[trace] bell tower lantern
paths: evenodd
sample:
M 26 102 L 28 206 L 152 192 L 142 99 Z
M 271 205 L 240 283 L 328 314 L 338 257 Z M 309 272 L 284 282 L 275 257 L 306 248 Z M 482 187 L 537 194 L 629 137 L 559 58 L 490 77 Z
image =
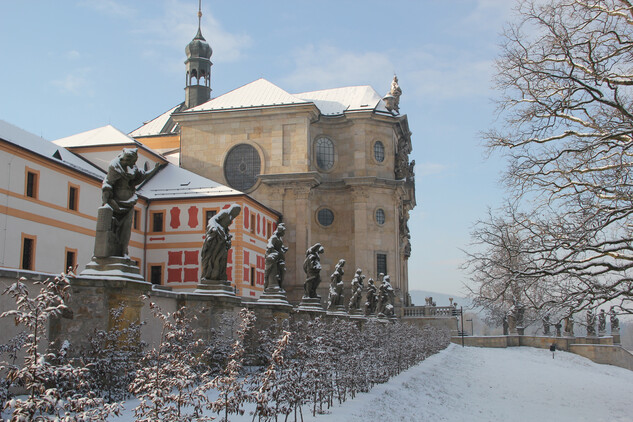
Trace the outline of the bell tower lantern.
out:
M 199 24 L 197 33 L 191 42 L 186 46 L 185 50 L 187 57 L 185 62 L 186 68 L 185 107 L 187 109 L 201 104 L 209 100 L 211 91 L 210 84 L 211 69 L 212 63 L 210 59 L 213 50 L 202 35 L 201 30 L 201 19 L 202 15 L 201 8 L 201 0 L 200 0 L 198 14 Z

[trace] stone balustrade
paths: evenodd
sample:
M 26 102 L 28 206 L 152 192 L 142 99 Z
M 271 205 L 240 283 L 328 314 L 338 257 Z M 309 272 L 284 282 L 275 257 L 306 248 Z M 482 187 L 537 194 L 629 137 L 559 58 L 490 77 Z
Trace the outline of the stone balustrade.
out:
M 407 307 L 403 308 L 404 313 L 403 314 L 404 317 L 411 317 L 415 318 L 428 317 L 454 317 L 455 306 L 432 306 L 426 305 L 424 306 L 417 306 Z

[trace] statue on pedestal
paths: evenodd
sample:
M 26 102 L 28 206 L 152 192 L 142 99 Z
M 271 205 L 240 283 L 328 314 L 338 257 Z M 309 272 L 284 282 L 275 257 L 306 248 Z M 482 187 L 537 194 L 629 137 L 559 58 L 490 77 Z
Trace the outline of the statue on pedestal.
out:
M 132 224 L 134 215 L 133 211 L 138 198 L 136 191 L 136 186 L 153 176 L 162 167 L 157 162 L 153 170 L 146 172 L 136 166 L 138 155 L 137 148 L 125 148 L 116 158 L 111 161 L 108 167 L 106 176 L 102 184 L 102 206 L 98 211 L 97 229 L 94 254 L 95 258 L 120 257 L 127 257 Z
M 226 271 L 228 252 L 231 247 L 231 242 L 232 236 L 230 233 L 229 227 L 235 218 L 240 214 L 241 206 L 234 204 L 227 209 L 223 209 L 209 220 L 206 235 L 201 252 L 201 285 L 206 281 L 227 281 L 227 276 Z
M 377 304 L 377 289 L 374 283 L 373 278 L 369 278 L 368 283 L 366 296 L 365 309 L 365 315 L 369 316 L 374 314 L 376 310 Z
M 574 323 L 573 316 L 569 316 L 564 319 L 565 324 L 564 329 L 566 335 L 572 337 L 574 336 Z
M 306 257 L 304 261 L 303 268 L 307 278 L 304 284 L 304 297 L 309 298 L 318 298 L 317 292 L 317 288 L 321 281 L 321 277 L 320 273 L 322 268 L 320 261 L 320 255 L 324 253 L 324 248 L 320 243 L 316 243 L 306 251 Z
M 349 309 L 350 313 L 354 310 L 360 310 L 362 295 L 363 287 L 363 281 L 366 277 L 362 273 L 362 269 L 358 268 L 352 281 L 352 296 L 349 303 Z
M 550 327 L 551 325 L 550 320 L 550 316 L 547 312 L 543 317 L 542 321 L 543 323 L 543 333 L 545 336 L 549 336 L 550 334 Z
M 390 283 L 390 275 L 385 275 L 381 285 L 378 292 L 378 303 L 377 310 L 378 316 L 388 316 L 386 317 L 394 316 L 394 310 L 395 291 Z
M 604 335 L 606 332 L 606 314 L 604 309 L 601 309 L 598 315 L 598 331 L 599 335 Z
M 610 317 L 611 331 L 612 334 L 619 334 L 619 320 L 615 311 L 613 305 L 610 309 L 609 313 Z
M 560 322 L 560 321 L 555 324 L 556 336 L 557 337 L 561 337 L 561 331 L 562 325 Z
M 265 275 L 264 290 L 273 289 L 283 291 L 283 282 L 286 270 L 285 257 L 288 247 L 283 245 L 283 236 L 285 233 L 285 224 L 279 223 L 274 233 L 268 241 L 265 256 Z
M 337 264 L 334 271 L 331 276 L 331 282 L 329 290 L 327 309 L 330 310 L 334 310 L 343 306 L 344 290 L 344 283 L 342 279 L 344 272 L 343 268 L 345 264 L 345 260 L 341 259 Z
M 595 321 L 595 316 L 592 310 L 587 310 L 586 314 L 587 330 L 587 336 L 590 337 L 596 336 Z

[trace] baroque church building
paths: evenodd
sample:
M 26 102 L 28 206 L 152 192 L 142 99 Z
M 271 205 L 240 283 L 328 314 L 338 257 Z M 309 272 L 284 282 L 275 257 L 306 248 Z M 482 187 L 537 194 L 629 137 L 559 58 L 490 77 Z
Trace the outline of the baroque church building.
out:
M 185 101 L 130 133 L 131 137 L 164 155 L 168 160 L 190 171 L 245 193 L 262 204 L 280 213 L 287 229 L 284 241 L 287 246 L 285 288 L 291 301 L 298 302 L 303 294 L 305 250 L 317 242 L 323 244 L 320 296 L 326 297 L 331 273 L 339 259 L 346 259 L 347 281 L 358 267 L 366 276 L 377 281 L 380 273 L 389 274 L 401 305 L 408 305 L 408 259 L 410 254 L 409 213 L 416 205 L 413 166 L 409 161 L 412 145 L 407 116 L 399 114 L 398 102 L 401 92 L 395 76 L 388 95 L 379 95 L 371 86 L 353 86 L 292 94 L 264 79 L 259 79 L 215 98 L 211 97 L 211 48 L 202 35 L 199 27 L 196 36 L 187 46 Z M 258 216 L 245 207 L 240 229 L 270 233 Z

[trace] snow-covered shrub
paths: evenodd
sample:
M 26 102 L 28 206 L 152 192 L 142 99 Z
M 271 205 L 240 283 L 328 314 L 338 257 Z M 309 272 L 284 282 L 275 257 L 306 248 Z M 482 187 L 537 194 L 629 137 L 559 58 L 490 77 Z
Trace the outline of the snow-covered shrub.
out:
M 255 320 L 255 314 L 244 307 L 240 312 L 241 323 L 236 336 L 237 337 L 233 344 L 233 349 L 228 362 L 222 373 L 206 384 L 205 388 L 213 388 L 219 392 L 218 399 L 208 404 L 208 408 L 221 415 L 223 421 L 228 421 L 229 414 L 237 414 L 241 415 L 244 413 L 243 404 L 249 399 L 249 395 L 245 388 L 246 378 L 241 376 L 245 351 L 245 340 L 249 333 L 253 328 Z
M 136 371 L 136 375 L 129 388 L 139 401 L 139 405 L 133 410 L 137 421 L 206 421 L 214 419 L 203 415 L 203 407 L 207 402 L 206 387 L 195 370 L 199 365 L 203 341 L 195 338 L 190 323 L 191 319 L 186 316 L 186 308 L 182 307 L 173 313 L 165 313 L 154 303 L 149 304 L 155 318 L 161 319 L 162 324 L 161 341 L 157 348 L 148 349 L 141 360 L 141 368 Z
M 23 325 L 28 334 L 24 343 L 24 361 L 22 365 L 17 365 L 7 368 L 7 381 L 21 385 L 27 392 L 26 396 L 9 399 L 3 405 L 3 409 L 10 414 L 10 421 L 46 421 L 50 420 L 63 421 L 81 421 L 104 420 L 111 414 L 118 414 L 121 407 L 118 403 L 108 404 L 87 389 L 88 385 L 85 368 L 73 366 L 68 359 L 69 342 L 63 342 L 59 350 L 53 350 L 45 336 L 50 319 L 68 315 L 72 313 L 66 304 L 69 296 L 70 285 L 67 278 L 63 275 L 34 284 L 42 286 L 38 295 L 30 298 L 28 290 L 22 279 L 9 287 L 4 293 L 13 297 L 16 303 L 16 309 L 1 313 L 0 318 L 13 317 L 16 324 Z M 63 389 L 58 387 L 60 380 L 64 381 Z
M 27 332 L 21 332 L 4 344 L 0 345 L 0 366 L 0 405 L 4 403 L 12 396 L 10 391 L 12 387 L 16 386 L 7 378 L 7 374 L 10 369 L 14 371 L 18 369 L 17 363 L 19 354 L 27 340 L 28 336 Z
M 130 397 L 129 386 L 136 375 L 146 343 L 140 341 L 140 332 L 142 324 L 126 322 L 123 317 L 124 305 L 122 304 L 118 307 L 111 310 L 113 324 L 109 330 L 95 330 L 89 337 L 88 346 L 84 347 L 81 353 L 83 363 L 88 370 L 92 390 L 109 402 L 120 401 Z

